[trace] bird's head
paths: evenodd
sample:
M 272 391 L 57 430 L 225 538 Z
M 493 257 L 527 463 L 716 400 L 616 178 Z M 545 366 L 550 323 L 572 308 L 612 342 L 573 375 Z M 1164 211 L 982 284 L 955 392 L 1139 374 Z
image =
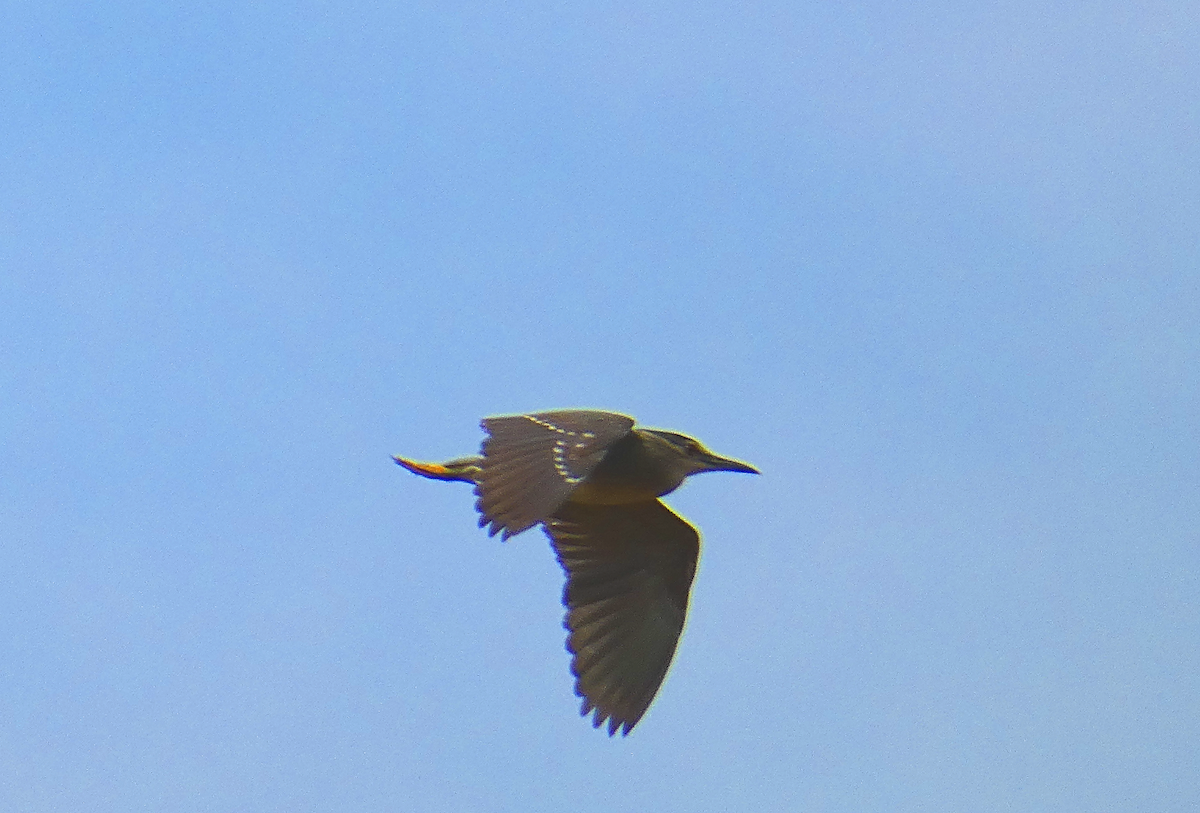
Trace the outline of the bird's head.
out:
M 758 470 L 746 463 L 714 454 L 695 439 L 678 433 L 662 430 L 642 430 L 662 442 L 662 451 L 670 458 L 673 465 L 683 469 L 682 476 L 711 471 L 722 471 L 760 474 Z

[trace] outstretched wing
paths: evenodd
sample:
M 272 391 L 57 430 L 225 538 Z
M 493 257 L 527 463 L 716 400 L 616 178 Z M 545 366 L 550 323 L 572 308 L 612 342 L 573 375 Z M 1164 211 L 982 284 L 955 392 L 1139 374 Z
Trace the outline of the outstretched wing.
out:
M 475 490 L 481 527 L 488 526 L 489 536 L 501 532 L 505 539 L 547 519 L 567 498 L 577 485 L 594 469 L 612 444 L 629 433 L 634 424 L 633 418 L 615 413 L 590 410 L 562 410 L 525 415 L 485 418 L 481 424 L 488 435 L 482 446 L 483 459 Z
M 642 718 L 666 675 L 684 625 L 690 589 L 699 557 L 699 537 L 695 529 L 658 500 L 612 506 L 566 503 L 544 525 L 567 576 L 563 602 L 566 608 L 567 648 L 573 654 L 572 671 L 576 677 L 575 691 L 583 699 L 581 714 L 593 713 L 593 726 L 598 727 L 607 720 L 610 736 L 620 729 L 624 736 Z

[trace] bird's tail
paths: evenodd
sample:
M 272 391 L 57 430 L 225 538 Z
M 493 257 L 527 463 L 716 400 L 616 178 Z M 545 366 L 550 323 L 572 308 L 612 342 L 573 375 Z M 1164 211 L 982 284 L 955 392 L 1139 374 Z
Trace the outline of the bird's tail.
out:
M 431 463 L 424 463 L 394 456 L 395 462 L 411 472 L 432 479 L 451 481 L 461 481 L 475 483 L 481 470 L 482 457 L 477 456 L 455 459 L 441 464 Z

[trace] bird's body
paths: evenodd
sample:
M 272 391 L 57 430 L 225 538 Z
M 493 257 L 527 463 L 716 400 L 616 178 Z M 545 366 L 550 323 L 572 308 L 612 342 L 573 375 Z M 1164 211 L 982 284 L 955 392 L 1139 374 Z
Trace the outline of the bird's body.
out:
M 620 729 L 625 735 L 642 717 L 666 674 L 682 627 L 699 552 L 699 533 L 657 499 L 678 487 L 687 476 L 704 471 L 757 472 L 749 465 L 714 455 L 693 439 L 673 432 L 637 428 L 629 416 L 594 410 L 561 410 L 550 412 L 487 418 L 481 424 L 488 434 L 479 455 L 432 465 L 395 457 L 397 464 L 428 478 L 474 482 L 481 526 L 506 538 L 541 523 L 568 578 L 563 598 L 577 693 L 584 699 L 582 713 L 592 712 L 595 727 L 607 720 L 609 735 Z
M 610 447 L 602 460 L 586 479 L 571 493 L 568 501 L 589 504 L 610 505 L 643 502 L 669 493 L 681 485 L 688 473 L 678 466 L 664 465 L 669 459 L 663 447 L 667 442 L 650 430 L 634 429 Z

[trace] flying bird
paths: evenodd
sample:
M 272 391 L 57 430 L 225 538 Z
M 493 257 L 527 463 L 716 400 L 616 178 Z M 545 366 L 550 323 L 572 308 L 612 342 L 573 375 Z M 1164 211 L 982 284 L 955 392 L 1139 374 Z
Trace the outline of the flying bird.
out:
M 582 698 L 581 715 L 591 714 L 594 728 L 607 722 L 608 733 L 627 735 L 643 716 L 665 678 L 682 630 L 699 554 L 699 532 L 657 499 L 679 487 L 687 476 L 708 471 L 759 473 L 748 464 L 713 454 L 696 440 L 674 432 L 636 427 L 633 417 L 598 410 L 561 410 L 486 418 L 480 423 L 487 436 L 478 455 L 435 464 L 394 457 L 395 462 L 414 473 L 432 479 L 473 483 L 480 526 L 505 539 L 541 524 L 567 577 L 563 600 L 576 694 Z

